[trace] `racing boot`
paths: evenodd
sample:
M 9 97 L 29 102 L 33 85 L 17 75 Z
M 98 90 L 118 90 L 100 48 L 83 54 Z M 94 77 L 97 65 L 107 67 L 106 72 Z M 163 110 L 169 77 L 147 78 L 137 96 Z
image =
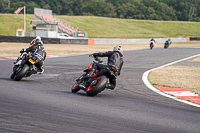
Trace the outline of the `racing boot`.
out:
M 115 86 L 109 83 L 106 83 L 106 87 L 105 88 L 113 90 L 115 87 Z
M 39 74 L 39 75 L 43 73 L 44 73 L 44 69 L 43 66 L 40 66 L 38 69 L 37 74 Z

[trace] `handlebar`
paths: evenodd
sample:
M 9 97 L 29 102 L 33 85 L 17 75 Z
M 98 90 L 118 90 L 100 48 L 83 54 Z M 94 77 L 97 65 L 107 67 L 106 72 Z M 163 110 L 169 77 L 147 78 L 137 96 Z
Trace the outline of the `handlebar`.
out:
M 102 63 L 103 61 L 97 57 L 96 57 L 92 54 L 91 54 L 88 56 L 92 58 L 99 63 Z

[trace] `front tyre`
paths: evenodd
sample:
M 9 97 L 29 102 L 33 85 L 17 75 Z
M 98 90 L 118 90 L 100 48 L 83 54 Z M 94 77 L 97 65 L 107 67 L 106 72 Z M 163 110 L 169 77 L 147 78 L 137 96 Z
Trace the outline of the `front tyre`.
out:
M 29 69 L 29 66 L 26 64 L 25 64 L 19 73 L 16 74 L 14 78 L 16 81 L 20 81 L 26 74 Z
M 72 86 L 71 91 L 74 93 L 78 92 L 81 88 L 80 88 L 78 83 L 77 82 Z
M 14 79 L 15 75 L 15 73 L 12 73 L 10 77 L 12 79 Z
M 98 77 L 97 82 L 97 84 L 93 86 L 89 86 L 86 91 L 87 95 L 90 96 L 94 96 L 98 94 L 99 93 L 104 90 L 107 82 L 107 77 L 105 76 L 100 76 L 102 77 Z
M 169 46 L 170 45 L 165 45 L 164 47 L 166 50 Z

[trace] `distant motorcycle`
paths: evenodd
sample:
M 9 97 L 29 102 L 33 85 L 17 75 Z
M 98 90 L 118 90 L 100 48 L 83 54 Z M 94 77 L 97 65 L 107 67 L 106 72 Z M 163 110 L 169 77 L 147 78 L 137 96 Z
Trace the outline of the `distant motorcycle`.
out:
M 74 94 L 75 93 L 82 89 L 82 90 L 86 92 L 88 96 L 94 96 L 101 92 L 105 89 L 106 85 L 106 84 L 109 80 L 107 79 L 111 76 L 115 76 L 115 72 L 107 68 L 109 70 L 104 73 L 100 75 L 98 75 L 98 73 L 100 70 L 99 66 L 98 68 L 97 66 L 97 70 L 94 73 L 91 78 L 87 79 L 82 78 L 90 72 L 90 69 L 92 69 L 92 66 L 95 62 L 97 65 L 102 65 L 103 61 L 100 59 L 91 55 L 92 56 L 89 56 L 94 58 L 93 64 L 92 62 L 83 72 L 85 72 L 85 74 L 84 74 L 77 79 L 75 84 L 72 86 L 71 90 Z M 79 87 L 79 85 L 83 82 L 87 82 L 88 86 L 86 89 Z M 104 69 L 106 69 L 105 67 Z
M 171 39 L 169 39 L 165 42 L 164 47 L 166 50 L 169 46 L 169 44 L 170 46 L 172 42 Z
M 25 52 L 23 52 L 18 58 L 16 62 L 13 64 L 15 64 L 13 68 L 13 72 L 10 78 L 16 80 L 16 81 L 20 81 L 23 77 L 28 77 L 32 75 L 32 74 L 36 74 L 38 69 L 35 65 L 37 61 L 36 60 L 37 58 L 36 57 L 29 54 Z
M 154 41 L 150 41 L 150 49 L 154 49 L 152 48 L 154 47 L 155 43 Z

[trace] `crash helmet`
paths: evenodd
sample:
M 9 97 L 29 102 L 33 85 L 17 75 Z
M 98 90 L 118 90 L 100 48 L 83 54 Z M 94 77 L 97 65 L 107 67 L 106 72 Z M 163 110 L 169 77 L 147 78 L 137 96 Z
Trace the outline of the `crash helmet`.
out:
M 155 41 L 154 37 L 153 39 L 152 37 L 151 41 Z
M 118 45 L 114 47 L 113 51 L 116 52 L 120 52 L 123 56 L 123 50 L 122 46 L 120 46 Z
M 36 39 L 37 41 L 41 41 L 41 37 L 39 36 L 37 36 Z

